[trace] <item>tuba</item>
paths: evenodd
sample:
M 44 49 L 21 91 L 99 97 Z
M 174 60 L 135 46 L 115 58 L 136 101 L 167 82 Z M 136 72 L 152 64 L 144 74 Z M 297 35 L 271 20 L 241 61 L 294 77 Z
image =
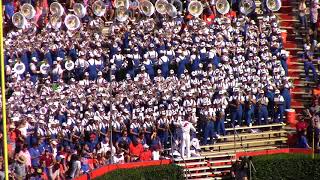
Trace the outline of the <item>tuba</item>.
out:
M 64 9 L 62 5 L 61 4 L 57 2 L 53 2 L 50 6 L 50 10 L 51 14 L 55 14 L 61 17 L 64 13 Z
M 60 16 L 55 14 L 51 16 L 49 22 L 52 28 L 56 30 L 60 28 L 62 24 L 62 21 Z
M 178 14 L 176 7 L 172 4 L 167 4 L 166 9 L 166 11 L 167 15 L 173 18 L 177 16 Z
M 36 12 L 34 8 L 31 4 L 27 3 L 23 4 L 20 11 L 21 13 L 25 18 L 29 20 L 33 18 L 35 16 Z
M 202 3 L 196 0 L 192 1 L 191 1 L 188 6 L 188 12 L 195 17 L 197 17 L 201 15 L 203 11 L 203 7 Z
M 242 14 L 247 15 L 251 13 L 255 10 L 256 7 L 255 2 L 254 0 L 241 0 L 239 4 L 239 9 Z
M 123 8 L 128 9 L 129 9 L 130 1 L 128 0 L 115 0 L 115 8 L 125 7 Z
M 81 24 L 80 21 L 80 20 L 77 16 L 72 14 L 68 14 L 65 18 L 64 23 L 68 30 L 75 30 L 79 28 Z
M 12 22 L 15 27 L 20 28 L 24 28 L 24 27 L 26 23 L 26 19 L 23 15 L 22 13 L 18 12 L 16 13 L 12 16 Z
M 168 4 L 167 0 L 157 0 L 155 4 L 155 8 L 158 13 L 161 14 L 166 14 L 167 12 L 167 6 Z
M 86 15 L 86 9 L 84 5 L 80 3 L 75 3 L 73 6 L 74 13 L 77 17 L 82 18 Z
M 117 8 L 116 9 L 115 14 L 116 12 L 116 18 L 119 22 L 123 22 L 127 20 L 129 17 L 127 9 L 125 6 L 121 6 Z
M 106 5 L 103 1 L 99 0 L 98 0 L 94 2 L 92 6 L 93 13 L 95 14 L 95 15 L 100 17 L 104 15 L 106 10 Z
M 281 0 L 266 0 L 266 5 L 269 10 L 274 12 L 280 10 L 281 6 Z
M 148 0 L 147 0 L 140 2 L 139 7 L 140 12 L 149 17 L 152 16 L 155 10 L 155 8 L 153 4 Z
M 182 14 L 183 10 L 183 2 L 182 4 L 181 0 L 172 0 L 171 3 L 176 9 L 178 13 L 179 11 L 179 14 Z
M 223 15 L 228 13 L 230 9 L 230 5 L 228 1 L 229 0 L 217 0 L 216 5 L 216 9 L 219 13 Z

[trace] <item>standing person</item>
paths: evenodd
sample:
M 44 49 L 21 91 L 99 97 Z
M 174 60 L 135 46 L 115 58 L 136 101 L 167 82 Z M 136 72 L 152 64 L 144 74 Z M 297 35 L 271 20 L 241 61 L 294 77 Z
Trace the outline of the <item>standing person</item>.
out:
M 27 173 L 26 158 L 23 156 L 19 156 L 16 160 L 16 162 L 13 166 L 14 175 L 15 179 L 19 180 L 23 180 L 26 179 Z
M 184 120 L 185 121 L 181 121 L 182 135 L 182 141 L 180 146 L 181 150 L 180 149 L 182 158 L 183 157 L 188 157 L 188 159 L 191 155 L 190 148 L 190 131 L 196 132 L 196 130 L 192 124 L 191 122 Z M 185 154 L 186 151 L 186 156 Z
M 317 30 L 318 14 L 319 4 L 319 0 L 311 0 L 310 17 L 311 24 L 311 28 L 313 32 L 313 38 L 316 42 L 317 38 Z M 316 45 L 316 44 L 317 43 L 313 44 Z
M 281 123 L 283 122 L 284 108 L 284 99 L 282 95 L 280 95 L 280 91 L 278 90 L 276 90 L 275 93 L 274 101 L 275 105 L 275 115 L 274 120 L 276 123 L 281 122 Z
M 257 104 L 258 118 L 258 125 L 261 125 L 262 123 L 262 117 L 264 120 L 266 125 L 267 123 L 268 125 L 268 111 L 267 107 L 269 102 L 269 100 L 265 95 L 263 90 L 262 89 L 259 93 L 259 96 L 257 100 Z
M 318 80 L 318 75 L 316 71 L 316 69 L 313 63 L 313 57 L 311 55 L 307 55 L 307 59 L 305 59 L 304 64 L 304 69 L 306 77 L 306 81 L 310 81 L 309 71 L 311 70 L 313 75 L 312 76 L 313 79 L 311 80 L 316 81 Z
M 299 12 L 299 17 L 301 25 L 301 28 L 302 26 L 305 30 L 307 28 L 307 24 L 306 13 L 307 8 L 306 4 L 306 0 L 301 0 L 299 4 L 299 8 L 298 6 Z

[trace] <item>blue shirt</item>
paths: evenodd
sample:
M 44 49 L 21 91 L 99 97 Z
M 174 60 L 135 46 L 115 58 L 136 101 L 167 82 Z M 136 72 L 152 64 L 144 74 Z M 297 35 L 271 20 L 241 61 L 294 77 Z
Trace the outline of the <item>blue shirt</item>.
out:
M 40 159 L 40 154 L 41 156 L 39 148 L 30 148 L 29 151 L 31 158 L 31 163 L 33 167 L 39 167 L 40 165 L 39 161 Z

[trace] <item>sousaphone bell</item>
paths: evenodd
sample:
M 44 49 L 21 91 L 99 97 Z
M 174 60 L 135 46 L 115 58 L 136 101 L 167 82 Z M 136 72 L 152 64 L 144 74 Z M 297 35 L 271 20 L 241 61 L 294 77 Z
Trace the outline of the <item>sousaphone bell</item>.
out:
M 140 1 L 139 8 L 141 13 L 149 17 L 152 16 L 155 10 L 155 7 L 154 6 L 150 1 L 146 0 L 141 2 Z
M 223 15 L 228 13 L 230 9 L 230 5 L 228 1 L 229 0 L 217 0 L 216 3 L 216 9 L 219 13 Z
M 65 18 L 64 23 L 68 30 L 72 30 L 70 31 L 78 29 L 80 26 L 81 25 L 80 20 L 77 16 L 72 14 L 68 14 Z
M 18 12 L 16 13 L 12 16 L 12 22 L 14 26 L 21 29 L 22 28 L 24 28 L 27 20 L 26 19 L 23 15 L 22 13 Z
M 266 0 L 266 5 L 269 10 L 275 12 L 280 10 L 281 6 L 282 5 L 281 0 Z
M 50 6 L 50 10 L 51 14 L 55 14 L 61 17 L 64 13 L 64 9 L 62 5 L 61 4 L 57 2 L 53 2 Z
M 23 4 L 20 11 L 25 18 L 29 20 L 33 18 L 35 16 L 36 12 L 34 8 L 31 4 L 27 3 L 26 3 L 24 4 Z
M 195 17 L 197 17 L 201 15 L 203 11 L 203 7 L 202 3 L 196 0 L 192 1 L 191 1 L 188 6 L 188 12 Z
M 62 20 L 60 16 L 56 14 L 55 14 L 51 16 L 49 22 L 52 28 L 56 30 L 60 28 L 62 24 Z
M 129 17 L 127 8 L 125 6 L 121 6 L 115 9 L 117 10 L 115 11 L 116 15 L 116 19 L 120 22 L 124 22 L 124 21 L 128 20 Z
M 104 15 L 106 11 L 106 5 L 103 1 L 99 0 L 97 1 L 95 1 L 92 6 L 93 13 L 97 16 L 100 17 Z
M 255 10 L 256 7 L 255 2 L 254 0 L 241 0 L 239 4 L 239 9 L 242 14 L 247 15 L 251 13 Z
M 129 9 L 130 1 L 128 0 L 115 0 L 115 8 L 119 8 L 122 7 L 123 8 L 124 6 L 125 9 Z
M 167 13 L 167 9 L 168 1 L 166 0 L 157 0 L 155 4 L 155 8 L 158 13 L 163 15 Z
M 86 9 L 84 5 L 80 3 L 75 3 L 73 6 L 74 13 L 77 17 L 82 18 L 86 15 Z

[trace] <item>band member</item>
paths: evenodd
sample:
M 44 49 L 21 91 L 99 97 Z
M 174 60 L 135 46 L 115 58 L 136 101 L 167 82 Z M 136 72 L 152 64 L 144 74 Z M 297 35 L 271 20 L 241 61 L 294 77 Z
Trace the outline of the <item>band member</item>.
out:
M 265 95 L 263 90 L 260 90 L 259 95 L 257 101 L 258 120 L 258 125 L 261 125 L 262 123 L 262 119 L 264 120 L 264 124 L 268 124 L 268 111 L 267 107 L 268 107 L 269 100 Z
M 279 122 L 283 122 L 284 110 L 284 103 L 285 103 L 284 99 L 282 95 L 280 95 L 280 91 L 277 89 L 275 92 L 274 102 L 275 104 L 275 115 L 274 122 L 278 123 Z

